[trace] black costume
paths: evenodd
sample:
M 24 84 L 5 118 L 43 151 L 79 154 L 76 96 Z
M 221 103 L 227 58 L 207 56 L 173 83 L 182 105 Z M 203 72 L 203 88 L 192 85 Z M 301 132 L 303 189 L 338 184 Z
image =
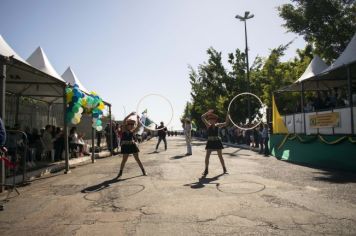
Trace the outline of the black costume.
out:
M 133 132 L 128 131 L 124 131 L 126 132 L 123 132 L 121 142 L 121 153 L 124 154 L 130 154 L 137 153 L 139 152 L 139 148 L 137 146 L 134 140 L 134 136 Z
M 214 126 L 210 126 L 208 129 L 208 139 L 205 150 L 218 150 L 223 149 L 223 145 L 222 144 L 221 139 L 218 135 L 218 127 Z
M 165 146 L 165 150 L 167 150 L 167 143 L 166 138 L 167 128 L 165 126 L 161 125 L 158 128 L 157 126 L 158 132 L 158 142 L 156 146 L 156 150 L 157 150 L 161 141 L 163 140 Z

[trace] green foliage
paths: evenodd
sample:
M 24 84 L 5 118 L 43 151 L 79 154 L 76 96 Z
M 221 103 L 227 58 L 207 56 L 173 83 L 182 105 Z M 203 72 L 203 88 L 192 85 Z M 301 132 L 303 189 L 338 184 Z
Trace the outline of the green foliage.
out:
M 222 62 L 222 57 L 221 53 L 212 48 L 207 49 L 208 60 L 200 65 L 196 69 L 189 67 L 190 71 L 189 78 L 190 78 L 192 102 L 187 102 L 183 116 L 190 116 L 200 128 L 204 126 L 200 118 L 203 113 L 210 109 L 214 109 L 216 114 L 223 119 L 226 115 L 229 103 L 237 94 L 248 91 L 246 73 L 245 54 L 238 49 L 233 53 L 228 54 L 228 64 L 231 70 L 227 70 Z M 271 50 L 270 55 L 266 58 L 256 57 L 250 70 L 250 86 L 251 92 L 257 95 L 267 106 L 271 106 L 271 98 L 274 91 L 293 82 L 302 74 L 312 58 L 311 47 L 307 46 L 304 50 L 298 50 L 297 55 L 294 59 L 287 62 L 281 62 L 281 58 L 288 47 L 290 43 Z M 301 98 L 296 94 L 292 94 L 284 98 L 282 95 L 279 104 L 286 111 L 293 110 L 296 103 Z M 246 118 L 247 110 L 247 106 L 240 106 L 237 108 L 232 108 L 231 115 L 236 117 L 235 121 L 239 120 L 239 116 L 236 116 L 237 113 Z M 251 104 L 251 111 L 255 112 L 256 108 L 259 104 Z
M 292 0 L 293 4 L 286 4 L 282 5 L 278 8 L 279 14 L 285 21 L 284 26 L 291 32 L 293 32 L 303 36 L 307 43 L 314 45 L 315 49 L 315 53 L 319 55 L 328 62 L 330 62 L 337 58 L 346 47 L 355 32 L 356 26 L 356 4 L 347 4 L 339 0 Z

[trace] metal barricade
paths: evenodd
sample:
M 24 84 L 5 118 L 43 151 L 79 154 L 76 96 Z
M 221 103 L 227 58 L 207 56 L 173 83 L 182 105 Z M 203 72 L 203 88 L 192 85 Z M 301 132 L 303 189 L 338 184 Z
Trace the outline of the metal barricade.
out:
M 27 168 L 26 161 L 29 156 L 29 145 L 28 138 L 25 132 L 16 130 L 7 130 L 7 136 L 6 145 L 5 145 L 8 151 L 7 154 L 8 158 L 13 165 L 15 166 L 13 171 L 14 171 L 13 175 L 17 176 L 22 174 L 22 183 L 26 183 L 26 176 Z M 10 177 L 11 171 L 7 172 L 9 173 L 6 173 L 6 177 Z

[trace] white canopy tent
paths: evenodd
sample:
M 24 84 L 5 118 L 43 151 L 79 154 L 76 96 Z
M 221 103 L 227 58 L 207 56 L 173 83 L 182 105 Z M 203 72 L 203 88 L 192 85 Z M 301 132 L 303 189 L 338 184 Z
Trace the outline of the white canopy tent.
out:
M 66 102 L 66 93 L 65 91 L 67 84 L 56 71 L 48 59 L 44 51 L 41 47 L 37 48 L 26 61 L 19 56 L 6 42 L 0 35 L 0 116 L 4 122 L 6 119 L 5 105 L 6 97 L 9 96 L 16 97 L 16 114 L 19 114 L 19 97 L 26 97 L 46 103 L 50 108 L 52 104 L 58 104 L 59 106 L 63 106 L 62 119 L 64 130 L 64 137 L 68 137 L 68 128 L 67 123 L 65 120 L 67 103 Z M 68 139 L 65 138 L 65 173 L 69 173 Z M 74 81 L 79 81 L 78 85 L 84 92 L 88 92 L 76 77 L 73 71 L 69 68 Z M 0 161 L 0 187 L 4 182 L 4 172 Z M 105 102 L 109 107 L 110 126 L 111 124 L 111 105 Z M 92 161 L 94 164 L 94 148 L 92 148 Z M 94 146 L 94 134 L 92 131 L 92 145 Z M 0 192 L 4 189 L 1 186 Z
M 0 116 L 6 125 L 6 112 L 5 107 L 7 97 L 11 96 L 16 98 L 15 121 L 18 119 L 19 109 L 19 101 L 22 96 L 46 103 L 49 105 L 53 103 L 63 104 L 63 110 L 65 110 L 66 103 L 65 98 L 65 92 L 66 84 L 55 71 L 49 62 L 47 57 L 44 53 L 42 49 L 37 49 L 30 57 L 28 61 L 23 60 L 6 42 L 1 36 L 0 39 Z M 68 151 L 68 143 L 65 141 L 65 172 L 69 172 Z M 65 120 L 65 112 L 63 112 L 62 122 L 64 125 L 64 134 L 66 138 L 68 133 L 66 121 Z M 4 180 L 3 168 L 1 168 L 0 175 L 0 184 L 3 186 L 5 179 Z M 0 192 L 4 189 L 2 186 Z
M 68 67 L 66 71 L 62 74 L 62 78 L 71 85 L 74 86 L 74 84 L 77 84 L 80 90 L 88 94 L 89 94 L 89 91 L 85 88 L 81 82 L 77 77 L 73 70 L 72 71 L 71 67 Z
M 299 83 L 315 76 L 320 73 L 327 68 L 328 68 L 328 66 L 318 55 L 314 55 L 314 56 L 312 60 L 308 66 L 305 71 L 302 75 L 295 83 Z
M 279 90 L 277 91 L 284 91 L 282 92 L 293 91 L 301 91 L 302 89 L 302 83 L 304 83 L 303 85 L 309 89 L 307 90 L 315 90 L 328 89 L 328 87 L 322 84 L 318 84 L 318 82 L 316 82 L 316 76 L 327 68 L 328 68 L 328 66 L 318 55 L 314 55 L 314 57 L 313 58 L 304 72 L 294 83 Z
M 301 91 L 303 84 L 303 89 L 307 91 L 318 90 L 328 90 L 337 87 L 348 86 L 347 78 L 350 76 L 351 80 L 355 80 L 356 76 L 356 32 L 355 34 L 341 55 L 329 66 L 325 67 L 326 64 L 317 56 L 315 56 L 301 77 L 294 83 L 278 90 L 278 92 L 284 92 Z
M 346 48 L 340 56 L 336 59 L 334 63 L 333 63 L 320 74 L 324 74 L 335 70 L 345 66 L 353 63 L 356 62 L 356 32 L 355 34 L 351 40 Z
M 0 55 L 2 55 L 6 57 L 12 57 L 19 61 L 20 61 L 25 64 L 28 64 L 25 60 L 20 57 L 7 43 L 2 36 L 1 34 L 0 36 Z
M 353 108 L 354 104 L 352 96 L 355 96 L 356 84 L 356 32 L 343 52 L 329 67 L 325 68 L 326 64 L 318 57 L 314 57 L 304 73 L 295 83 L 280 89 L 276 91 L 277 93 L 282 92 L 301 92 L 301 110 L 303 111 L 304 121 L 304 133 L 306 128 L 305 121 L 305 114 L 303 110 L 304 104 L 304 95 L 305 91 L 326 90 L 330 90 L 334 88 L 341 88 L 339 87 L 347 88 L 347 93 L 348 105 L 350 108 L 350 117 L 352 134 L 354 134 L 354 123 Z

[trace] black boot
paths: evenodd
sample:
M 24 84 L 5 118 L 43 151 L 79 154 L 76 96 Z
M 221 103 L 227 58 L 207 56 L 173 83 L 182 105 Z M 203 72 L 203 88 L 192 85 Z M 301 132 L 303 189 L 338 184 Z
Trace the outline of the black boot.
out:
M 117 179 L 118 179 L 122 176 L 123 170 L 120 170 L 116 178 Z
M 203 173 L 202 172 L 202 176 L 204 176 L 204 177 L 208 175 L 208 169 L 205 169 Z
M 225 174 L 228 174 L 226 167 L 224 165 L 223 170 L 224 175 Z
M 142 171 L 143 176 L 147 176 L 147 174 L 144 168 L 141 169 Z

